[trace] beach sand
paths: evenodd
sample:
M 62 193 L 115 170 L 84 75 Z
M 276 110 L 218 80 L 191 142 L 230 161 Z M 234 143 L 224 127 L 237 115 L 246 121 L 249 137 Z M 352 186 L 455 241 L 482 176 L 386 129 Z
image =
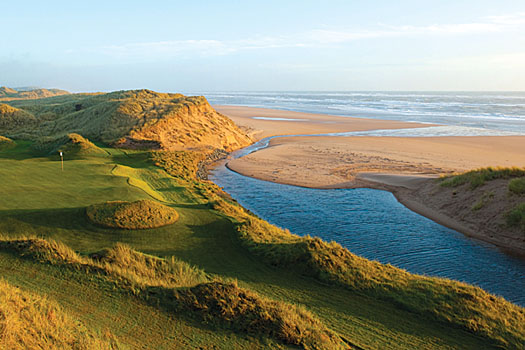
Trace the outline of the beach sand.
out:
M 380 182 L 395 185 L 394 179 L 398 178 L 407 185 L 407 177 L 388 177 L 383 174 L 430 175 L 435 176 L 490 166 L 525 166 L 525 137 L 517 136 L 447 137 L 317 137 L 281 137 L 270 140 L 270 147 L 229 162 L 228 167 L 237 172 L 264 180 L 300 186 L 318 188 L 349 188 L 360 186 L 359 179 Z M 383 176 L 373 176 L 378 173 Z
M 419 123 L 371 119 L 336 116 L 288 111 L 270 109 L 239 106 L 222 106 L 214 105 L 213 107 L 219 112 L 226 115 L 230 118 L 237 124 L 249 132 L 258 140 L 266 137 L 278 135 L 319 134 L 386 129 L 418 128 L 431 126 L 431 124 L 423 124 Z M 255 118 L 265 118 L 263 119 L 253 119 Z M 276 120 L 276 118 L 286 120 Z
M 471 214 L 470 203 L 467 209 L 460 199 L 450 199 L 435 183 L 434 179 L 439 176 L 488 166 L 525 167 L 525 136 L 391 137 L 296 136 L 273 138 L 268 147 L 238 159 L 230 160 L 226 165 L 231 169 L 244 175 L 264 180 L 292 185 L 315 188 L 345 188 L 368 187 L 391 191 L 407 207 L 442 224 L 472 237 L 492 243 L 520 256 L 525 256 L 525 241 L 519 232 L 509 232 L 502 223 L 495 225 L 486 218 L 477 218 Z M 253 131 L 258 138 L 275 135 L 328 133 L 333 132 L 430 126 L 423 124 L 339 117 L 294 112 L 242 107 L 218 107 L 219 111 L 230 117 L 238 124 Z M 307 119 L 303 121 L 256 120 L 253 116 L 273 118 Z

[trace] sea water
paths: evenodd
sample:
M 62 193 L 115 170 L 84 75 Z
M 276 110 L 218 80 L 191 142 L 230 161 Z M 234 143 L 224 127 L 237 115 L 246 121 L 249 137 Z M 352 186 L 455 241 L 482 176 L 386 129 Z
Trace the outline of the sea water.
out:
M 211 104 L 220 105 L 237 105 L 288 110 L 356 117 L 419 122 L 461 127 L 457 129 L 451 128 L 455 135 L 473 135 L 477 130 L 481 135 L 506 133 L 525 135 L 525 92 L 198 92 L 206 96 Z

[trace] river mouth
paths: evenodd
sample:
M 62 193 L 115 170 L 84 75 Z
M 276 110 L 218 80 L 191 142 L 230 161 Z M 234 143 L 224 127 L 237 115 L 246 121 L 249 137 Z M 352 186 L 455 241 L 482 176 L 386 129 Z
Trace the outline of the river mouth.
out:
M 336 241 L 353 253 L 369 259 L 391 264 L 413 273 L 449 278 L 473 284 L 519 305 L 525 306 L 525 260 L 505 254 L 489 244 L 467 238 L 462 234 L 434 222 L 410 210 L 398 202 L 390 192 L 366 188 L 352 189 L 314 189 L 274 183 L 247 177 L 229 170 L 222 161 L 210 174 L 210 180 L 220 186 L 242 205 L 263 219 L 277 226 L 288 229 L 294 234 L 316 236 L 326 241 Z M 269 141 L 265 139 L 233 154 L 235 158 L 245 155 L 267 146 Z

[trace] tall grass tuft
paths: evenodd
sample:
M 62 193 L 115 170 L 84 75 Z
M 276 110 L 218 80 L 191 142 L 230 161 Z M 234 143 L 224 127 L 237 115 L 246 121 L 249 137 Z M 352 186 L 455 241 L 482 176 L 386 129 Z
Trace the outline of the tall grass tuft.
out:
M 235 283 L 212 282 L 198 285 L 192 288 L 181 290 L 174 295 L 176 303 L 171 306 L 182 311 L 189 311 L 197 315 L 202 321 L 221 327 L 225 327 L 244 333 L 261 335 L 277 339 L 287 344 L 298 346 L 303 349 L 321 350 L 344 349 L 350 348 L 337 335 L 328 329 L 314 316 L 304 308 L 264 298 L 251 291 L 240 287 Z
M 447 176 L 441 178 L 441 186 L 448 187 L 457 187 L 468 183 L 470 188 L 474 189 L 481 186 L 490 180 L 512 178 L 525 176 L 525 168 L 511 167 L 513 168 L 499 167 L 489 167 L 485 168 L 482 168 L 466 172 L 466 173 Z
M 521 178 L 516 178 L 511 180 L 508 185 L 508 188 L 510 192 L 518 195 L 522 195 L 525 194 L 525 177 L 519 177 Z
M 285 303 L 264 298 L 249 290 L 241 288 L 235 283 L 222 282 L 217 277 L 213 282 L 202 270 L 175 259 L 163 259 L 138 252 L 120 243 L 109 249 L 105 249 L 88 257 L 81 257 L 66 246 L 58 243 L 37 238 L 24 238 L 16 239 L 0 238 L 0 248 L 14 250 L 23 256 L 46 263 L 59 264 L 90 273 L 98 272 L 102 276 L 114 282 L 120 287 L 156 305 L 178 312 L 183 316 L 197 318 L 206 323 L 210 323 L 217 327 L 227 328 L 257 336 L 271 337 L 284 343 L 298 346 L 302 348 L 315 350 L 348 349 L 347 345 L 334 333 L 327 328 L 314 316 L 303 308 L 298 307 Z
M 0 278 L 0 349 L 44 349 L 55 350 L 70 349 L 75 350 L 108 349 L 120 349 L 121 347 L 113 336 L 107 332 L 104 336 L 99 336 L 63 311 L 55 302 L 31 293 L 18 289 Z
M 155 228 L 172 224 L 178 220 L 179 216 L 176 210 L 172 208 L 152 200 L 140 200 L 134 202 L 118 201 L 114 201 L 97 204 L 92 205 L 86 208 L 86 215 L 91 221 L 99 225 L 112 228 L 129 229 L 144 229 Z
M 525 234 L 525 203 L 520 203 L 522 204 L 519 204 L 513 209 L 506 214 L 506 220 L 508 225 L 512 227 L 520 227 Z

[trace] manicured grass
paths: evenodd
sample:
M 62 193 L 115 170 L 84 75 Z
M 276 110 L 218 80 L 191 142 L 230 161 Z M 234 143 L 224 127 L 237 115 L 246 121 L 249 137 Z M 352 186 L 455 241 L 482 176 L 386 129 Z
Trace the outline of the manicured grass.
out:
M 156 256 L 183 262 L 226 280 L 237 279 L 239 288 L 248 288 L 262 297 L 297 305 L 306 309 L 329 329 L 356 345 L 366 348 L 397 349 L 492 349 L 502 345 L 498 335 L 459 328 L 457 324 L 436 316 L 433 307 L 445 304 L 466 290 L 460 288 L 454 293 L 444 280 L 442 286 L 412 276 L 387 266 L 357 258 L 336 246 L 310 239 L 304 241 L 254 219 L 250 226 L 235 217 L 238 206 L 231 206 L 232 214 L 220 208 L 226 196 L 216 190 L 215 186 L 187 178 L 183 181 L 154 166 L 148 152 L 127 152 L 106 148 L 107 156 L 66 161 L 64 174 L 56 170 L 56 159 L 34 157 L 27 144 L 21 143 L 14 149 L 0 153 L 0 176 L 6 179 L 0 186 L 9 195 L 0 197 L 0 232 L 7 236 L 34 235 L 51 238 L 68 245 L 83 256 L 101 251 L 119 242 L 124 243 L 136 250 Z M 284 347 L 274 340 L 247 336 L 241 328 L 205 324 L 206 313 L 196 313 L 196 319 L 172 319 L 170 311 L 123 292 L 98 275 L 35 262 L 4 251 L 0 256 L 0 271 L 11 284 L 55 297 L 66 310 L 95 330 L 109 329 L 123 344 L 160 348 L 198 346 L 215 343 L 220 348 L 228 349 Z M 154 192 L 163 197 L 164 203 L 176 209 L 181 218 L 173 225 L 147 230 L 123 230 L 98 227 L 85 218 L 84 207 L 105 201 L 151 199 Z M 500 300 L 487 301 L 484 294 L 480 294 L 479 302 L 495 307 L 494 315 L 507 318 L 511 330 L 514 326 L 516 315 L 502 313 Z M 127 168 L 126 177 L 112 171 L 116 165 Z M 435 292 L 444 298 L 443 303 L 431 304 Z M 399 284 L 407 283 L 405 289 L 399 289 L 394 282 L 399 278 Z M 131 265 L 149 264 L 133 258 Z M 20 186 L 21 180 L 27 183 L 15 192 L 9 188 Z M 97 306 L 92 311 L 86 310 L 88 304 Z M 129 178 L 140 179 L 134 186 Z M 248 235 L 244 240 L 238 230 Z M 343 275 L 336 271 L 344 267 Z

